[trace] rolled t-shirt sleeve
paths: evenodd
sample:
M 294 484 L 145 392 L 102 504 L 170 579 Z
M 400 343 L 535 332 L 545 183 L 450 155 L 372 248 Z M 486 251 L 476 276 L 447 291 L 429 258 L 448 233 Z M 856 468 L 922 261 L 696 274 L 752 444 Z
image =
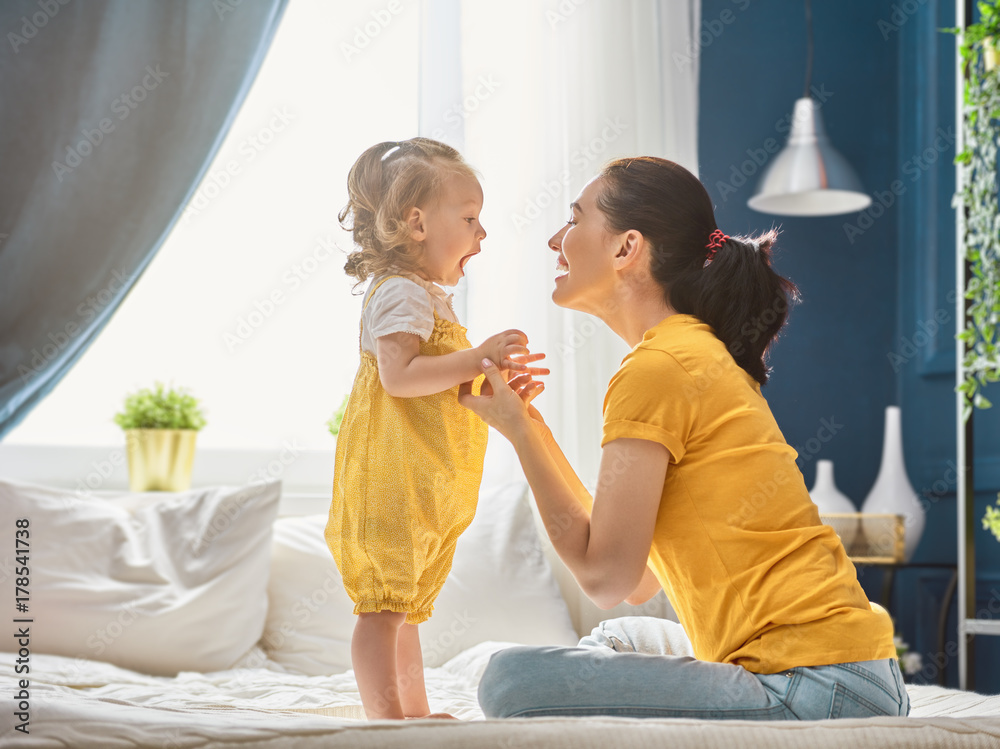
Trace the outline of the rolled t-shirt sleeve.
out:
M 431 300 L 426 290 L 416 283 L 406 278 L 391 278 L 383 283 L 374 293 L 362 314 L 362 325 L 373 341 L 380 337 L 394 333 L 403 332 L 415 334 L 425 341 L 430 337 L 434 327 L 434 312 Z
M 604 404 L 604 419 L 601 446 L 617 438 L 633 438 L 650 440 L 666 446 L 671 455 L 671 461 L 677 464 L 683 457 L 692 431 L 697 403 L 691 397 L 693 381 L 691 376 L 671 355 L 661 351 L 639 347 L 628 354 L 610 382 Z

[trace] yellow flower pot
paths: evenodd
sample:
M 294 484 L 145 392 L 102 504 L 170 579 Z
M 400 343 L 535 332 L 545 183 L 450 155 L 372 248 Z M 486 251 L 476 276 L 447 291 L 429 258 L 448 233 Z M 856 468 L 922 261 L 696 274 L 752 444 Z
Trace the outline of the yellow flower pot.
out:
M 131 491 L 184 491 L 190 488 L 197 430 L 191 429 L 125 429 L 129 470 L 129 487 Z

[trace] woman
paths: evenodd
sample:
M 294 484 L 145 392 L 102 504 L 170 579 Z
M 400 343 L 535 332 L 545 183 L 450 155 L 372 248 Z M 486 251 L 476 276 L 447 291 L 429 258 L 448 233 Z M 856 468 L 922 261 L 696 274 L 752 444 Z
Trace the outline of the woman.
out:
M 908 714 L 909 702 L 896 659 L 891 620 L 882 608 L 870 605 L 836 533 L 821 522 L 795 462 L 796 452 L 785 441 L 760 391 L 768 376 L 764 355 L 783 325 L 797 288 L 769 267 L 774 231 L 752 239 L 728 237 L 717 229 L 709 195 L 695 176 L 674 162 L 645 156 L 614 161 L 586 186 L 572 205 L 572 219 L 548 242 L 565 274 L 556 279 L 555 303 L 598 316 L 632 348 L 610 382 L 605 400 L 600 473 L 593 499 L 574 473 L 531 401 L 543 387 L 524 374 L 506 383 L 493 363 L 483 362 L 489 385 L 479 397 L 463 391 L 459 400 L 513 442 L 555 548 L 586 594 L 601 608 L 646 601 L 663 587 L 683 626 L 644 616 L 603 621 L 577 648 L 517 647 L 494 654 L 482 678 L 479 695 L 486 716 L 585 715 L 802 720 Z

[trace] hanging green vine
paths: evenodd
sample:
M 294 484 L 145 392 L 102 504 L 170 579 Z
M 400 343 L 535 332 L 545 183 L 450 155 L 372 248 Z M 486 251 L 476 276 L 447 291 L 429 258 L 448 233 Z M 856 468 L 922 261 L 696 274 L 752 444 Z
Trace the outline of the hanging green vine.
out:
M 967 421 L 974 408 L 988 408 L 992 405 L 982 392 L 987 383 L 1000 380 L 1000 346 L 997 341 L 1000 330 L 1000 195 L 997 170 L 997 136 L 1000 129 L 1000 66 L 998 62 L 1000 39 L 1000 0 L 985 0 L 977 3 L 979 20 L 963 29 L 942 29 L 961 36 L 960 52 L 963 62 L 964 100 L 962 115 L 964 148 L 955 158 L 955 163 L 961 166 L 961 188 L 954 197 L 953 207 L 964 209 L 965 221 L 963 243 L 971 274 L 965 286 L 965 298 L 968 302 L 965 327 L 956 337 L 962 343 L 964 379 L 955 389 L 962 394 L 962 420 Z M 997 507 L 988 506 L 981 524 L 1000 540 L 1000 501 Z
M 955 163 L 962 166 L 961 188 L 954 197 L 953 206 L 965 208 L 964 247 L 971 271 L 964 297 L 969 300 L 964 330 L 956 337 L 964 346 L 963 366 L 965 378 L 955 389 L 963 395 L 962 421 L 966 421 L 974 408 L 988 408 L 992 405 L 982 392 L 987 383 L 1000 380 L 1000 204 L 998 200 L 997 157 L 997 135 L 1000 128 L 1000 68 L 993 65 L 994 45 L 1000 38 L 1000 11 L 995 0 L 978 2 L 979 20 L 964 30 L 960 50 L 964 64 L 963 151 L 955 156 Z M 960 29 L 942 29 L 952 33 L 961 33 Z

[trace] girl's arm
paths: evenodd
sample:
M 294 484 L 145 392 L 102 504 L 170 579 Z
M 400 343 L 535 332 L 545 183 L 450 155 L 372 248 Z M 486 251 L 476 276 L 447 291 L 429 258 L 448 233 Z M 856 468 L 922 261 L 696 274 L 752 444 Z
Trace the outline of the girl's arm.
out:
M 398 332 L 376 338 L 376 350 L 380 379 L 385 390 L 392 397 L 419 397 L 444 391 L 478 376 L 477 353 L 475 349 L 466 349 L 438 356 L 423 356 L 419 354 L 420 339 L 418 335 L 405 332 Z
M 631 596 L 643 581 L 670 453 L 663 445 L 649 440 L 626 438 L 616 439 L 604 445 L 597 487 L 590 514 L 577 496 L 579 489 L 568 480 L 529 414 L 527 404 L 540 390 L 540 385 L 525 375 L 516 376 L 508 387 L 495 365 L 484 362 L 484 368 L 493 391 L 493 395 L 476 397 L 467 392 L 459 396 L 460 402 L 471 408 L 512 442 L 520 460 L 553 545 L 584 591 L 600 608 L 609 609 Z
M 418 397 L 442 392 L 462 383 L 474 380 L 481 372 L 480 361 L 487 355 L 502 363 L 502 368 L 547 375 L 547 369 L 528 368 L 526 362 L 542 359 L 544 354 L 523 356 L 514 361 L 511 357 L 528 353 L 527 338 L 520 330 L 509 330 L 490 337 L 479 346 L 442 355 L 429 356 L 419 355 L 420 339 L 418 335 L 405 332 L 392 333 L 376 339 L 376 352 L 381 382 L 387 393 L 395 397 Z

